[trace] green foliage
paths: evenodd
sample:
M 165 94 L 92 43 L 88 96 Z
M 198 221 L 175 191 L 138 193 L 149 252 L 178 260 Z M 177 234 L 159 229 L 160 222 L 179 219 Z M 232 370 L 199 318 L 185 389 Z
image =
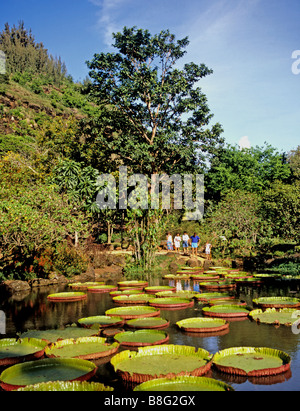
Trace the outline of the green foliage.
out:
M 88 266 L 88 259 L 80 249 L 74 247 L 68 246 L 65 242 L 57 244 L 53 259 L 53 269 L 61 274 L 66 276 L 69 278 L 75 275 L 79 275 L 85 272 Z
M 265 189 L 269 188 L 272 183 L 277 180 L 288 182 L 291 174 L 290 166 L 286 161 L 285 156 L 277 152 L 272 146 L 268 145 L 247 149 L 241 149 L 228 145 L 226 147 L 220 148 L 212 160 L 211 165 L 205 179 L 205 185 L 208 197 L 214 201 L 218 201 L 230 190 L 242 190 L 255 193 L 262 193 Z
M 68 236 L 73 239 L 76 231 L 80 239 L 83 240 L 87 236 L 88 222 L 84 214 L 74 208 L 73 204 L 69 202 L 67 198 L 57 193 L 54 188 L 41 182 L 35 174 L 26 167 L 13 161 L 16 156 L 7 156 L 0 162 L 0 247 L 2 255 L 1 262 L 1 268 L 4 273 L 14 270 L 24 274 L 28 273 L 35 257 L 40 257 L 45 248 L 50 248 L 64 240 Z

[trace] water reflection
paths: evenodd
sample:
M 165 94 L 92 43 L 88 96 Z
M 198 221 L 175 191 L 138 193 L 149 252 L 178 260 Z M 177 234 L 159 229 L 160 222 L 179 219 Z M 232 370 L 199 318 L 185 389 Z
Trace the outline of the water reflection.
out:
M 212 353 L 234 346 L 255 346 L 276 348 L 286 352 L 292 357 L 291 369 L 288 373 L 266 378 L 254 378 L 234 377 L 230 375 L 224 375 L 214 370 L 211 371 L 211 376 L 229 383 L 237 390 L 299 390 L 300 372 L 300 336 L 292 333 L 291 327 L 281 326 L 277 328 L 271 325 L 259 324 L 246 318 L 241 321 L 230 321 L 229 329 L 225 332 L 210 334 L 188 333 L 177 328 L 176 321 L 191 317 L 202 317 L 202 302 L 195 301 L 194 306 L 183 309 L 169 310 L 161 309 L 160 316 L 171 322 L 169 327 L 165 329 L 169 334 L 169 344 L 189 345 L 198 348 L 202 348 Z M 30 294 L 2 300 L 0 309 L 4 311 L 6 316 L 6 337 L 15 337 L 16 333 L 36 329 L 40 330 L 58 328 L 76 322 L 79 318 L 97 315 L 103 315 L 105 311 L 116 306 L 109 294 L 96 294 L 88 293 L 88 298 L 83 301 L 64 303 L 55 303 L 47 301 L 47 295 L 68 290 L 68 286 L 54 286 L 34 289 Z M 248 305 L 252 307 L 252 299 L 264 296 L 287 296 L 300 297 L 299 287 L 297 283 L 277 283 L 263 283 L 260 287 L 252 286 L 239 286 L 232 292 L 236 297 L 246 301 Z M 159 280 L 156 276 L 153 280 L 149 278 L 149 285 L 167 285 L 176 286 L 176 290 L 186 290 L 200 292 L 199 281 L 189 281 Z M 115 377 L 109 363 L 105 361 L 97 372 L 99 380 L 115 381 Z

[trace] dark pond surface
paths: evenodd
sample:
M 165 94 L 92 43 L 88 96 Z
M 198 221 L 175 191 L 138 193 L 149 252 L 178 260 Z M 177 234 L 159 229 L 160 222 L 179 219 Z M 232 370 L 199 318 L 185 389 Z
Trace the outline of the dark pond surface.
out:
M 209 336 L 198 336 L 200 334 L 181 332 L 174 323 L 182 319 L 197 316 L 202 317 L 202 303 L 195 301 L 194 307 L 172 310 L 161 309 L 160 316 L 170 321 L 170 326 L 164 330 L 169 333 L 169 344 L 191 345 L 197 348 L 201 347 L 213 354 L 222 349 L 237 346 L 248 346 L 267 347 L 279 349 L 288 353 L 292 359 L 290 372 L 273 377 L 265 378 L 248 379 L 222 374 L 213 370 L 206 376 L 227 382 L 237 391 L 300 391 L 300 334 L 293 333 L 291 327 L 281 326 L 277 328 L 273 325 L 259 324 L 249 319 L 230 321 L 229 331 Z M 76 322 L 79 318 L 96 315 L 103 315 L 106 310 L 116 306 L 108 293 L 103 294 L 89 293 L 85 301 L 52 303 L 47 300 L 47 294 L 71 290 L 66 286 L 55 286 L 36 289 L 26 296 L 20 299 L 12 297 L 0 300 L 0 309 L 6 314 L 5 334 L 1 334 L 0 338 L 16 337 L 18 333 L 36 329 L 41 330 L 58 328 Z M 300 297 L 300 283 L 283 281 L 266 282 L 260 286 L 240 286 L 232 293 L 246 302 L 252 308 L 252 299 L 261 296 L 287 296 Z M 116 389 L 128 390 L 116 377 L 107 357 L 106 361 L 95 362 L 99 367 L 94 380 L 112 386 Z M 193 281 L 182 281 L 177 283 L 177 287 L 199 291 L 199 282 Z M 149 285 L 173 285 L 172 281 L 160 280 L 154 277 L 149 279 Z

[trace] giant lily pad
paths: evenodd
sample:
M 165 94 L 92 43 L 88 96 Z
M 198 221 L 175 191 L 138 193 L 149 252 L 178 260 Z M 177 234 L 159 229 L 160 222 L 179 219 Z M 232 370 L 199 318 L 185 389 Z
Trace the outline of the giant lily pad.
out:
M 99 337 L 83 337 L 76 339 L 68 339 L 59 341 L 48 346 L 45 350 L 45 355 L 50 358 L 79 358 L 88 360 L 92 359 L 96 359 L 114 354 L 119 349 L 119 344 L 115 343 L 111 344 L 107 344 L 105 338 Z
M 253 299 L 253 303 L 254 303 L 263 308 L 273 308 L 271 307 L 278 308 L 295 308 L 300 306 L 300 299 L 296 298 L 288 297 L 260 297 L 256 299 Z
M 199 284 L 201 289 L 217 290 L 228 289 L 232 289 L 236 287 L 236 285 L 234 282 L 228 281 L 219 281 L 213 282 L 209 281 L 207 282 L 202 282 Z
M 118 287 L 113 285 L 96 285 L 92 286 L 89 286 L 87 289 L 88 292 L 95 293 L 107 293 L 109 292 L 118 290 Z
M 159 292 L 154 295 L 157 297 L 172 297 L 184 298 L 189 299 L 196 298 L 200 297 L 200 293 L 196 292 L 198 291 L 182 290 L 178 290 L 180 291 L 165 291 Z
M 179 376 L 181 377 L 165 378 L 160 378 L 144 382 L 135 387 L 133 391 L 234 391 L 234 389 L 229 385 L 221 381 L 210 378 L 190 376 Z
M 138 306 L 119 307 L 110 309 L 105 312 L 106 315 L 111 316 L 117 316 L 125 319 L 131 319 L 145 317 L 152 317 L 159 316 L 160 312 L 160 310 L 154 307 L 142 306 L 136 305 Z
M 29 385 L 31 385 L 43 382 L 56 381 L 72 381 L 77 380 L 81 381 L 88 380 L 96 373 L 97 367 L 95 364 L 87 360 L 66 358 L 68 359 L 61 359 L 48 358 L 35 361 L 31 361 L 13 365 L 2 372 L 0 376 L 0 384 L 3 389 L 8 391 L 17 389 Z
M 83 337 L 92 336 L 98 333 L 98 330 L 92 330 L 86 329 L 72 325 L 73 326 L 68 326 L 62 329 L 37 330 L 30 330 L 20 334 L 20 338 L 34 338 L 46 340 L 48 343 L 55 342 L 60 339 L 75 338 Z
M 78 301 L 83 300 L 87 298 L 87 296 L 85 293 L 81 292 L 62 292 L 60 293 L 56 293 L 48 295 L 47 298 L 49 301 L 58 302 L 67 302 Z
M 65 382 L 61 381 L 41 383 L 25 386 L 27 387 L 20 388 L 16 391 L 43 391 L 41 392 L 50 391 L 114 391 L 114 387 L 106 386 L 104 384 L 96 382 L 82 381 Z
M 196 297 L 197 300 L 202 302 L 206 302 L 210 300 L 211 299 L 217 299 L 215 298 L 225 299 L 227 300 L 234 299 L 234 296 L 230 296 L 228 293 L 218 292 L 207 292 L 205 293 L 199 293 Z
M 205 332 L 216 332 L 224 330 L 229 327 L 229 323 L 225 320 L 217 318 L 212 318 L 192 317 L 194 318 L 189 318 L 178 321 L 176 325 L 181 329 L 188 332 L 196 332 L 200 333 Z
M 95 326 L 93 325 L 97 325 L 103 328 L 114 326 L 122 326 L 124 323 L 124 319 L 120 317 L 112 317 L 104 315 L 100 315 L 102 316 L 93 316 L 82 318 L 78 320 L 78 324 L 83 327 L 89 328 Z
M 0 366 L 5 366 L 15 364 L 22 361 L 26 361 L 31 360 L 42 357 L 44 354 L 45 347 L 47 346 L 47 342 L 39 339 L 31 338 L 18 339 L 10 338 L 0 339 Z
M 202 309 L 203 313 L 205 316 L 218 317 L 247 317 L 249 313 L 248 309 L 242 306 L 232 305 L 213 305 L 215 306 L 207 307 L 203 307 Z
M 156 298 L 149 301 L 149 305 L 153 307 L 166 308 L 182 308 L 191 307 L 194 305 L 194 301 L 189 299 L 183 298 L 173 297 L 175 298 L 169 297 L 165 297 L 167 298 Z
M 110 360 L 116 372 L 123 380 L 135 383 L 139 383 L 156 378 L 169 378 L 177 376 L 190 375 L 199 376 L 207 372 L 211 366 L 212 355 L 204 349 L 199 348 L 197 351 L 195 347 L 180 345 L 158 345 L 158 346 L 138 348 L 138 352 L 124 351 L 117 354 Z
M 70 288 L 78 290 L 87 290 L 88 287 L 93 286 L 103 285 L 106 283 L 102 282 L 88 282 L 80 283 L 82 282 L 78 282 L 74 283 L 70 283 L 69 286 Z
M 146 294 L 142 293 L 144 294 L 134 294 L 117 296 L 113 297 L 113 301 L 118 304 L 145 304 L 149 302 L 149 300 L 153 299 L 153 295 Z
M 114 337 L 116 341 L 120 344 L 124 346 L 129 346 L 133 347 L 146 346 L 157 345 L 166 343 L 169 339 L 168 334 L 162 331 L 154 330 L 139 330 L 135 331 L 127 331 L 118 333 Z
M 163 291 L 176 291 L 176 287 L 172 286 L 148 286 L 150 287 L 146 287 L 145 290 L 148 293 L 155 294 L 155 293 Z
M 232 374 L 247 376 L 268 376 L 278 374 L 287 371 L 290 367 L 291 357 L 286 353 L 276 349 L 261 347 L 235 347 L 221 350 L 213 356 L 213 365 L 220 371 Z
M 159 317 L 147 317 L 145 318 L 139 318 L 126 321 L 126 325 L 131 328 L 134 328 L 141 329 L 139 328 L 148 329 L 165 328 L 169 326 L 170 322 L 170 321 L 167 320 Z
M 142 290 L 132 288 L 134 287 L 130 288 L 130 287 L 124 290 L 120 290 L 112 291 L 109 293 L 111 297 L 113 297 L 123 295 L 144 294 L 143 293 L 145 292 Z
M 139 280 L 124 280 L 126 281 L 121 281 L 117 283 L 119 287 L 123 288 L 126 287 L 145 287 L 149 284 L 148 283 L 147 281 Z
M 250 311 L 249 316 L 258 323 L 262 323 L 276 325 L 280 325 L 291 326 L 295 322 L 297 317 L 297 313 L 300 311 L 296 309 L 284 308 L 283 309 L 269 308 L 265 309 L 267 310 L 257 309 Z

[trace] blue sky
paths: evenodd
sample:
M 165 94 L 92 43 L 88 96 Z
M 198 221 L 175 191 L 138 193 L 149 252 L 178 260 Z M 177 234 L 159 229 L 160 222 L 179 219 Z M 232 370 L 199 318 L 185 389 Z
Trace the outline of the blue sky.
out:
M 23 19 L 26 28 L 31 28 L 37 42 L 42 42 L 53 56 L 61 56 L 74 80 L 83 80 L 89 72 L 84 61 L 92 59 L 94 53 L 113 51 L 111 33 L 121 31 L 124 26 L 147 29 L 153 34 L 168 28 L 178 39 L 188 35 L 190 43 L 182 63 L 190 61 L 200 64 L 204 63 L 215 72 L 201 81 L 199 85 L 207 96 L 211 111 L 214 115 L 213 122 L 220 122 L 224 129 L 224 137 L 229 144 L 247 146 L 262 146 L 265 141 L 281 151 L 289 151 L 300 145 L 299 131 L 300 127 L 300 73 L 296 74 L 300 68 L 300 51 L 292 57 L 293 52 L 300 49 L 300 0 L 93 0 L 11 0 L 2 2 L 0 10 L 0 30 L 7 21 L 11 27 Z

